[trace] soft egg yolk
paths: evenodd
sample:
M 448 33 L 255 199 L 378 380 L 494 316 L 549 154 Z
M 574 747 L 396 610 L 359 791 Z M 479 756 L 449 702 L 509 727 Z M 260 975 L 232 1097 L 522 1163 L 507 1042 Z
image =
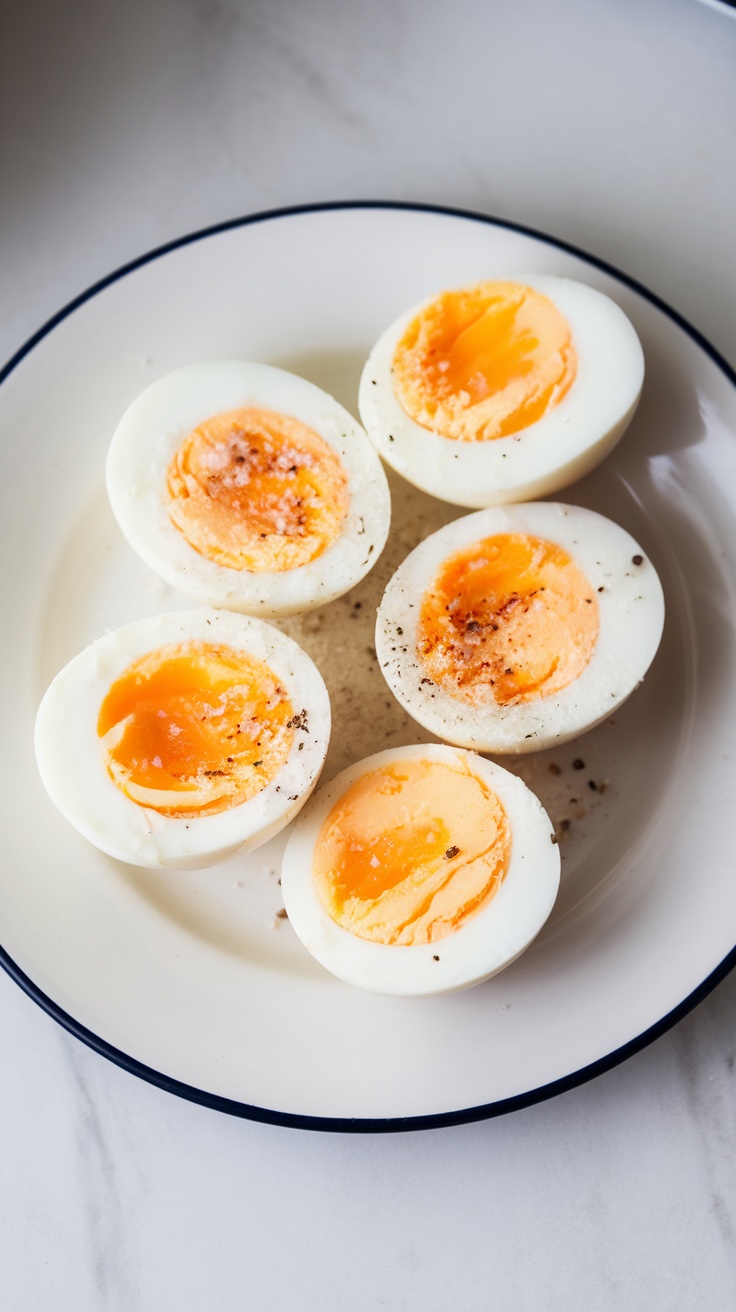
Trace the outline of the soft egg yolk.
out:
M 243 408 L 214 415 L 192 431 L 180 445 L 168 469 L 169 512 L 171 520 L 197 552 L 216 563 L 236 570 L 281 572 L 303 566 L 321 555 L 339 537 L 349 506 L 348 480 L 338 455 L 316 432 L 291 416 L 260 408 Z
M 511 845 L 509 822 L 500 800 L 482 780 L 466 768 L 418 758 L 368 772 L 351 785 L 335 805 L 320 830 L 313 861 L 313 875 L 321 901 L 331 917 L 340 927 L 361 938 L 389 945 L 416 945 L 436 942 L 455 931 L 493 898 L 508 868 Z
M 472 704 L 514 705 L 558 693 L 581 675 L 591 658 L 599 632 L 599 610 L 593 588 L 574 559 L 559 544 L 523 534 L 500 534 L 473 544 L 448 558 L 422 599 L 417 634 L 417 651 L 433 682 Z
M 295 719 L 289 698 L 274 672 L 266 664 L 241 650 L 195 641 L 158 648 L 133 663 L 110 688 L 100 708 L 97 729 L 104 746 L 107 769 L 115 784 L 133 801 L 167 816 L 190 818 L 221 812 L 243 803 L 266 787 L 287 759 L 294 736 Z
M 519 433 L 555 406 L 569 390 L 577 373 L 577 356 L 567 320 L 548 297 L 530 287 L 510 282 L 493 281 L 443 293 L 426 306 L 409 325 L 397 348 L 393 364 L 394 389 L 401 406 L 415 422 L 447 438 L 469 441 L 494 439 Z

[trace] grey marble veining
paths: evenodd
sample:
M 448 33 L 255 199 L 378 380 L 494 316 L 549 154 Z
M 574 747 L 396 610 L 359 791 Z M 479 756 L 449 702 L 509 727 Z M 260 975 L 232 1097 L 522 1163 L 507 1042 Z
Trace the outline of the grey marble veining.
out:
M 0 351 L 4 358 L 59 305 L 120 262 L 187 230 L 265 206 L 353 196 L 395 197 L 479 208 L 553 232 L 620 265 L 676 305 L 733 359 L 736 82 L 736 19 L 690 0 L 504 5 L 388 2 L 179 0 L 113 6 L 82 0 L 59 7 L 33 0 L 7 6 L 2 70 L 0 237 L 4 288 Z M 426 1134 L 368 1137 L 300 1133 L 226 1118 L 142 1084 L 65 1035 L 2 974 L 0 985 L 0 1303 L 11 1312 L 241 1311 L 368 1312 L 379 1310 L 554 1312 L 729 1312 L 736 1304 L 736 979 L 730 978 L 677 1028 L 621 1067 L 555 1100 L 499 1120 Z
M 127 1250 L 127 1208 L 122 1194 L 124 1186 L 116 1167 L 114 1106 L 105 1106 L 104 1091 L 97 1090 L 88 1058 L 78 1043 L 65 1036 L 62 1040 L 76 1118 L 74 1142 L 78 1200 L 84 1219 L 84 1230 L 88 1251 L 89 1270 L 95 1294 L 102 1306 L 113 1308 L 130 1306 L 135 1287 Z

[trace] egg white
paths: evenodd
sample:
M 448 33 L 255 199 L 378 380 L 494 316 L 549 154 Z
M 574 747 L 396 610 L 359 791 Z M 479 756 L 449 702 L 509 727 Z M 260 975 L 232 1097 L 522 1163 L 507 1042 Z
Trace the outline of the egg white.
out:
M 444 437 L 419 425 L 405 412 L 394 392 L 392 373 L 395 351 L 407 327 L 427 302 L 413 307 L 388 327 L 373 347 L 362 374 L 359 391 L 359 411 L 367 433 L 386 462 L 411 483 L 441 500 L 471 508 L 529 500 L 556 492 L 589 472 L 609 453 L 625 431 L 637 408 L 644 376 L 644 356 L 636 331 L 621 308 L 603 293 L 570 279 L 537 274 L 503 278 L 533 288 L 550 298 L 569 323 L 578 359 L 577 375 L 567 394 L 545 415 L 516 434 L 490 440 L 466 441 Z
M 442 745 L 417 745 L 386 750 L 352 765 L 318 791 L 297 820 L 284 853 L 281 877 L 284 902 L 291 924 L 302 943 L 323 967 L 345 982 L 356 987 L 387 995 L 416 996 L 453 992 L 475 985 L 504 969 L 526 949 L 539 932 L 553 908 L 559 885 L 560 858 L 551 823 L 539 800 L 518 777 L 494 763 L 470 753 Z M 387 945 L 362 939 L 339 926 L 331 917 L 319 897 L 312 874 L 315 848 L 323 823 L 340 796 L 363 774 L 408 758 L 433 760 L 450 764 L 459 762 L 480 777 L 498 796 L 506 812 L 511 830 L 510 864 L 502 884 L 489 903 L 448 936 L 431 944 Z
M 193 365 L 164 376 L 141 393 L 124 414 L 114 434 L 107 459 L 107 489 L 113 513 L 126 539 L 142 559 L 166 582 L 199 603 L 266 617 L 283 616 L 327 603 L 350 589 L 372 568 L 384 547 L 390 524 L 390 496 L 383 468 L 363 429 L 337 401 L 307 380 L 262 363 L 222 361 Z M 313 560 L 290 570 L 253 572 L 226 567 L 198 553 L 170 520 L 167 470 L 181 442 L 199 424 L 218 413 L 249 406 L 273 410 L 294 417 L 316 432 L 338 454 L 348 481 L 350 505 L 338 539 Z
M 223 612 L 202 610 L 160 615 L 127 625 L 100 638 L 67 664 L 51 683 L 38 710 L 35 731 L 36 756 L 42 780 L 53 802 L 70 823 L 100 850 L 121 861 L 144 867 L 198 868 L 259 846 L 287 825 L 313 791 L 324 763 L 330 735 L 330 703 L 323 680 L 313 662 L 293 640 L 261 620 Z M 97 725 L 100 708 L 112 684 L 140 657 L 163 646 L 189 641 L 220 643 L 246 651 L 272 668 L 285 689 L 296 713 L 306 710 L 308 731 L 297 727 L 288 759 L 264 789 L 245 802 L 217 814 L 188 818 L 164 816 L 129 799 L 109 777 Z
M 426 539 L 405 560 L 388 583 L 377 614 L 376 649 L 381 670 L 394 696 L 417 722 L 442 739 L 461 746 L 499 754 L 537 751 L 575 738 L 611 715 L 641 682 L 658 649 L 664 622 L 664 595 L 655 567 L 629 532 L 593 510 L 557 503 L 528 503 L 481 510 L 450 523 Z M 570 554 L 589 581 L 598 604 L 600 628 L 592 657 L 578 678 L 557 693 L 515 705 L 472 706 L 431 681 L 417 650 L 417 632 L 422 598 L 448 556 L 489 536 L 508 533 L 529 534 L 558 544 Z

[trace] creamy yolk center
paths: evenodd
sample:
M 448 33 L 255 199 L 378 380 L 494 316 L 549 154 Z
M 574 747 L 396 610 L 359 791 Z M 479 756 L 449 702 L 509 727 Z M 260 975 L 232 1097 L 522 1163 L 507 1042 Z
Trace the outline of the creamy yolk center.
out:
M 385 944 L 417 945 L 436 942 L 456 930 L 494 896 L 508 868 L 511 844 L 509 823 L 500 800 L 480 778 L 464 767 L 418 758 L 374 770 L 354 782 L 333 807 L 320 830 L 313 861 L 313 876 L 321 901 L 336 924 L 361 938 Z
M 188 434 L 178 449 L 168 469 L 169 512 L 171 520 L 197 552 L 222 566 L 251 572 L 284 571 L 309 563 L 324 552 L 339 537 L 349 506 L 348 480 L 338 455 L 316 432 L 290 416 L 259 408 L 244 408 L 215 415 Z
M 591 585 L 573 558 L 558 544 L 523 534 L 501 534 L 482 540 L 448 558 L 422 599 L 417 636 L 418 653 L 432 680 L 451 693 L 474 705 L 513 705 L 558 693 L 581 675 L 591 657 L 599 634 L 599 607 Z
M 548 297 L 532 288 L 511 282 L 493 281 L 441 294 L 422 310 L 407 328 L 396 350 L 393 367 L 394 391 L 403 409 L 416 423 L 445 437 L 469 441 L 493 439 L 516 434 L 539 419 L 565 396 L 577 374 L 577 356 L 568 322 Z
M 112 779 L 131 800 L 165 815 L 187 818 L 224 811 L 251 798 L 270 782 L 287 758 L 294 735 L 292 705 L 273 671 L 263 662 L 243 651 L 201 641 L 164 646 L 135 661 L 111 687 L 100 708 L 97 730 L 104 747 L 107 769 Z

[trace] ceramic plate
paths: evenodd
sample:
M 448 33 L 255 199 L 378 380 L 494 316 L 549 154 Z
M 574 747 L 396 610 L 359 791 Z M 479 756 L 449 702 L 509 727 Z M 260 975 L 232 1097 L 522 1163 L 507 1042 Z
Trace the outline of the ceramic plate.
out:
M 0 938 L 5 968 L 56 1019 L 107 1057 L 169 1090 L 236 1114 L 301 1126 L 344 1129 L 415 1128 L 487 1116 L 529 1104 L 604 1070 L 671 1025 L 731 967 L 736 939 L 736 881 L 733 876 L 736 564 L 736 379 L 711 348 L 674 313 L 623 275 L 549 238 L 479 216 L 394 205 L 338 205 L 256 216 L 175 243 L 114 274 L 57 315 L 9 364 L 0 391 L 4 470 L 0 523 L 6 564 L 3 665 L 3 867 L 0 879 Z M 581 278 L 611 295 L 631 317 L 642 339 L 648 371 L 640 410 L 622 443 L 599 469 L 563 496 L 615 518 L 638 538 L 659 569 L 668 601 L 664 642 L 644 685 L 614 718 L 572 745 L 511 763 L 538 792 L 561 832 L 562 886 L 554 914 L 531 949 L 500 976 L 463 994 L 424 1000 L 385 999 L 343 986 L 311 960 L 282 917 L 278 876 L 283 837 L 251 856 L 195 873 L 149 872 L 117 864 L 86 844 L 52 808 L 37 777 L 32 746 L 33 715 L 49 679 L 74 653 L 106 629 L 158 611 L 191 605 L 152 576 L 121 539 L 105 500 L 103 472 L 107 445 L 121 412 L 146 384 L 178 366 L 210 358 L 250 358 L 284 365 L 328 389 L 354 412 L 360 367 L 374 339 L 399 312 L 434 290 L 484 277 L 536 271 Z M 330 688 L 335 726 L 326 777 L 367 753 L 425 738 L 389 695 L 374 661 L 372 616 L 387 577 L 418 540 L 459 513 L 393 479 L 394 527 L 389 545 L 372 574 L 348 597 L 283 625 L 314 655 Z

